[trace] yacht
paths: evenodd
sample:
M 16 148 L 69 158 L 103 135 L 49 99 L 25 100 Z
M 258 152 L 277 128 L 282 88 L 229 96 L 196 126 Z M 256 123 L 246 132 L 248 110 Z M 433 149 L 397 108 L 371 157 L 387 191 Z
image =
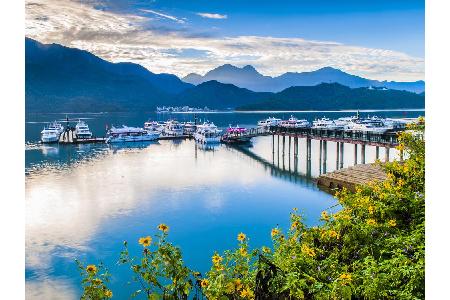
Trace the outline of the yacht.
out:
M 59 141 L 60 133 L 57 128 L 53 127 L 50 125 L 46 126 L 41 132 L 41 139 L 42 143 L 55 143 Z
M 144 130 L 149 131 L 157 131 L 161 132 L 164 126 L 160 126 L 162 125 L 156 121 L 152 121 L 148 120 L 148 121 L 144 123 Z
M 53 122 L 49 124 L 49 128 L 52 128 L 57 130 L 60 134 L 64 132 L 64 126 L 60 123 L 56 121 Z
M 345 130 L 358 131 L 376 133 L 384 133 L 390 129 L 390 128 L 384 125 L 384 124 L 381 120 L 363 119 L 361 120 L 356 120 L 347 124 L 344 128 Z
M 108 131 L 107 136 L 106 143 L 134 142 L 153 141 L 158 139 L 161 133 L 154 131 L 148 131 L 142 128 L 134 127 L 128 127 L 123 124 L 122 128 L 117 128 L 113 127 Z
M 172 136 L 179 136 L 183 135 L 184 128 L 183 124 L 182 124 L 175 120 L 171 120 L 167 122 L 164 129 L 164 133 L 167 135 Z
M 221 139 L 221 132 L 214 123 L 213 123 L 206 122 L 201 125 L 198 125 L 195 133 L 194 134 L 194 138 L 197 142 L 204 143 L 219 143 Z
M 227 143 L 246 143 L 250 142 L 251 136 L 247 135 L 246 136 L 247 130 L 248 129 L 238 126 L 234 127 L 230 126 L 227 130 L 227 131 L 222 137 L 222 142 Z
M 196 126 L 194 122 L 185 122 L 184 124 L 184 128 L 183 133 L 187 135 L 189 135 L 193 134 L 196 130 Z
M 322 117 L 324 118 L 314 120 L 311 128 L 316 129 L 326 129 L 330 130 L 341 129 L 344 127 L 340 125 L 337 125 L 334 121 L 329 119 L 330 118 Z
M 300 120 L 296 118 L 291 115 L 291 116 L 288 120 L 282 121 L 280 122 L 280 126 L 288 128 L 306 128 L 310 127 L 310 123 L 306 120 L 304 119 L 300 119 Z
M 352 122 L 360 118 L 357 116 L 351 116 L 349 117 L 342 117 L 335 120 L 334 121 L 335 125 L 342 128 L 345 128 L 345 126 Z
M 79 120 L 75 127 L 75 134 L 77 139 L 87 139 L 92 138 L 92 133 L 89 129 L 88 125 L 83 121 Z
M 268 118 L 264 120 L 258 121 L 258 126 L 261 127 L 277 126 L 282 120 L 277 118 L 271 117 Z

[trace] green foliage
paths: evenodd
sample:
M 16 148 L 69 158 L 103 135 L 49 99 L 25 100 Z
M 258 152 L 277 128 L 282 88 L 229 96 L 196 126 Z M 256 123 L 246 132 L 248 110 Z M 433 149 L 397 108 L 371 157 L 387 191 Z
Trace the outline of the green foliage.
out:
M 163 223 L 158 226 L 160 233 L 155 235 L 156 244 L 151 245 L 153 240 L 150 236 L 144 237 L 139 239 L 139 243 L 143 246 L 142 256 L 138 258 L 129 256 L 128 243 L 124 241 L 124 249 L 121 253 L 119 260 L 119 264 L 128 265 L 134 274 L 133 280 L 139 284 L 140 288 L 133 293 L 133 297 L 143 293 L 147 299 L 186 299 L 193 288 L 193 283 L 198 281 L 199 272 L 194 272 L 185 266 L 182 257 L 181 250 L 167 241 L 169 227 Z
M 148 299 L 162 296 L 166 299 L 184 299 L 193 289 L 200 286 L 208 299 L 305 299 L 425 299 L 425 144 L 424 139 L 425 129 L 424 120 L 420 119 L 419 123 L 409 126 L 408 130 L 400 134 L 398 149 L 409 159 L 386 164 L 387 180 L 358 187 L 355 193 L 344 190 L 337 192 L 335 196 L 342 208 L 338 213 L 322 212 L 320 226 L 309 228 L 302 222 L 302 217 L 295 208 L 291 215 L 290 228 L 284 231 L 280 228 L 271 229 L 273 247 L 250 250 L 248 237 L 241 232 L 238 236 L 238 247 L 220 254 L 216 252 L 212 257 L 212 267 L 202 280 L 198 274 L 185 267 L 179 249 L 166 241 L 168 226 L 160 228 L 162 234 L 156 235 L 158 242 L 150 251 L 151 237 L 139 239 L 144 248 L 143 257 L 138 260 L 130 257 L 126 246 L 120 257 L 120 263 L 129 265 L 135 274 L 135 279 L 143 287 L 134 294 L 145 293 Z M 104 299 L 105 285 L 98 286 L 99 291 L 91 284 L 95 274 L 84 271 L 83 284 L 85 299 Z M 160 278 L 165 278 L 167 283 L 163 285 Z
M 101 263 L 97 266 L 98 265 L 88 265 L 85 267 L 80 261 L 76 260 L 82 279 L 81 283 L 83 289 L 83 293 L 81 297 L 82 300 L 99 300 L 112 298 L 113 295 L 111 290 L 107 288 L 106 283 L 108 283 L 110 275 L 105 267 Z

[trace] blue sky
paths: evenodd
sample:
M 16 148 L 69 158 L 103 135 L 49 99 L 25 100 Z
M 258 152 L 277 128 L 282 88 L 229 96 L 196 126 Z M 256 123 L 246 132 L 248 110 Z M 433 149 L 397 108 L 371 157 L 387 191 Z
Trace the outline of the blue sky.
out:
M 297 0 L 271 1 L 267 0 L 253 1 L 238 0 L 232 1 L 216 0 L 172 1 L 168 0 L 158 1 L 134 1 L 112 0 L 102 2 L 98 6 L 104 9 L 119 12 L 137 12 L 141 9 L 154 9 L 180 17 L 189 19 L 189 24 L 183 26 L 200 33 L 208 31 L 212 34 L 228 36 L 249 35 L 284 37 L 297 37 L 309 39 L 327 40 L 356 45 L 401 51 L 414 56 L 424 57 L 424 1 L 410 0 L 349 1 L 323 0 L 318 1 L 304 0 Z M 203 18 L 195 14 L 201 11 L 224 15 L 228 17 L 221 20 Z M 161 21 L 169 26 L 176 27 L 167 20 Z
M 55 42 L 88 50 L 110 61 L 132 61 L 140 63 L 153 71 L 175 73 L 181 77 L 190 71 L 202 73 L 222 63 L 231 63 L 237 65 L 252 64 L 264 74 L 275 75 L 288 71 L 306 71 L 329 65 L 360 75 L 376 79 L 409 80 L 423 79 L 424 39 L 424 1 L 409 0 L 380 1 L 280 0 L 276 1 L 262 0 L 191 0 L 42 0 L 26 0 L 26 35 L 44 42 Z M 90 23 L 84 20 L 96 21 Z

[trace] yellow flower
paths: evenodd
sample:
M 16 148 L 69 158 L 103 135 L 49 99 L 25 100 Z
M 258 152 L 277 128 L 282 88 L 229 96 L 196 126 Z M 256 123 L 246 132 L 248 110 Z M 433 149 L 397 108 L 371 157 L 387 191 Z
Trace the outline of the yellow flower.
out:
M 162 223 L 158 225 L 158 229 L 164 232 L 165 234 L 169 229 L 169 227 L 165 224 Z
M 328 234 L 331 238 L 335 238 L 339 239 L 339 235 L 336 231 L 332 230 L 331 229 L 328 233 Z
M 105 297 L 110 298 L 112 298 L 113 294 L 111 290 L 106 290 L 105 293 Z
M 224 270 L 224 266 L 219 264 L 215 265 L 214 264 L 214 269 L 217 271 L 223 271 Z
M 237 290 L 243 289 L 242 288 L 243 286 L 240 279 L 238 278 L 234 280 L 234 284 Z
M 145 237 L 143 237 L 139 238 L 139 244 L 143 245 L 143 247 L 147 247 L 150 246 L 151 242 L 152 242 L 152 238 L 149 236 Z
M 245 298 L 249 298 L 249 299 L 253 298 L 253 292 L 248 288 L 244 289 L 243 289 L 240 294 L 241 297 Z
M 352 281 L 352 279 L 351 274 L 348 274 L 344 273 L 339 276 L 339 279 L 341 279 L 341 283 L 342 285 L 346 285 L 348 283 Z
M 90 273 L 94 273 L 94 275 L 97 271 L 97 267 L 94 265 L 89 265 L 86 267 L 86 271 Z
M 291 229 L 295 229 L 299 227 L 300 223 L 299 221 L 294 221 L 291 225 Z
M 309 256 L 314 257 L 315 255 L 315 251 L 306 245 L 302 245 L 301 252 Z
M 373 214 L 375 209 L 373 206 L 369 206 L 368 208 L 369 214 Z
M 241 242 L 245 240 L 246 239 L 246 235 L 245 234 L 241 232 L 241 233 L 238 234 L 237 239 L 237 240 Z
M 388 225 L 391 227 L 395 227 L 397 224 L 395 219 L 392 219 L 388 221 Z
M 274 228 L 273 230 L 272 228 L 271 235 L 273 237 L 279 234 L 280 232 L 280 230 L 276 228 Z
M 239 250 L 241 255 L 245 257 L 246 255 L 247 257 L 247 250 L 244 248 L 240 248 Z
M 263 246 L 262 249 L 263 252 L 266 253 L 270 253 L 271 251 L 271 249 L 265 246 Z
M 370 226 L 376 225 L 376 221 L 373 219 L 369 219 L 365 222 L 369 225 L 372 225 Z
M 212 260 L 213 264 L 217 264 L 221 262 L 224 259 L 216 253 L 216 255 L 215 253 L 212 257 Z
M 201 280 L 201 286 L 202 288 L 206 288 L 209 284 L 209 280 L 208 279 L 205 279 Z
M 322 211 L 321 215 L 322 219 L 328 221 L 329 220 L 329 216 L 327 212 L 326 211 Z

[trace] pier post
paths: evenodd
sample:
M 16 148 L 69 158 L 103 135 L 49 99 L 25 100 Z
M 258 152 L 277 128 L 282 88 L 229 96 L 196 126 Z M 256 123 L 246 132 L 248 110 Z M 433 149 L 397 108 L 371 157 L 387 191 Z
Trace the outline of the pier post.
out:
M 376 146 L 376 160 L 379 160 L 379 146 Z
M 389 162 L 389 149 L 390 151 L 389 147 L 385 147 L 385 162 Z
M 272 134 L 272 153 L 274 153 L 275 152 L 274 147 L 275 141 L 274 134 Z
M 319 140 L 319 175 L 323 174 L 322 173 L 322 164 L 323 148 L 323 141 L 321 140 Z
M 284 162 L 285 150 L 285 135 L 283 135 L 282 140 L 282 154 L 283 160 Z
M 340 145 L 340 168 L 343 168 L 344 162 L 344 142 L 341 142 Z
M 327 156 L 327 142 L 325 139 L 323 142 L 323 165 L 322 170 L 323 168 L 323 173 L 326 173 Z
M 306 139 L 307 149 L 307 160 L 311 160 L 311 139 L 309 138 Z
M 361 146 L 361 164 L 365 164 L 365 146 L 367 145 L 363 144 Z
M 289 161 L 290 163 L 291 151 L 291 136 L 289 136 L 288 139 L 288 144 L 289 142 L 288 149 Z
M 296 143 L 297 153 L 296 151 L 298 157 L 299 155 L 299 139 L 300 138 L 296 137 Z
M 354 165 L 357 165 L 357 144 L 355 144 L 354 155 Z
M 336 142 L 336 170 L 340 169 L 339 168 L 339 159 L 340 143 L 338 142 Z

